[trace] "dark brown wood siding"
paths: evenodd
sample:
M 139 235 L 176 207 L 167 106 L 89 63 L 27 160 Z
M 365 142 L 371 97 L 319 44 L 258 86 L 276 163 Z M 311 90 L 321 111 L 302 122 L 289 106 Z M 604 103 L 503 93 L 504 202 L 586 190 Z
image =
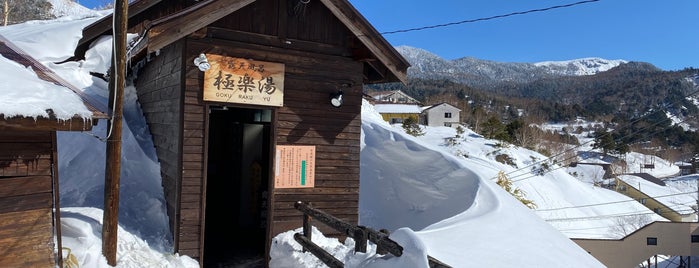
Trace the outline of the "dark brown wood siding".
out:
M 177 42 L 159 51 L 159 55 L 155 56 L 138 74 L 136 84 L 138 99 L 149 126 L 161 168 L 162 183 L 164 190 L 170 227 L 173 233 L 177 235 L 180 206 L 180 197 L 179 193 L 181 188 L 180 179 L 182 175 L 181 158 L 183 149 L 182 142 L 183 97 L 182 86 L 182 56 L 183 42 Z M 177 236 L 173 235 L 176 248 Z
M 295 0 L 258 0 L 230 15 L 212 24 L 212 26 L 245 32 L 277 37 L 283 40 L 301 40 L 342 47 L 346 47 L 352 35 L 346 27 L 319 1 L 310 1 L 307 5 Z
M 272 218 L 270 238 L 281 232 L 301 226 L 301 214 L 293 208 L 293 202 L 298 201 L 311 202 L 337 216 L 355 224 L 358 219 L 359 181 L 359 163 L 361 115 L 362 64 L 344 56 L 317 53 L 312 51 L 326 51 L 321 44 L 316 48 L 291 50 L 264 45 L 267 39 L 247 34 L 245 43 L 236 41 L 211 38 L 199 39 L 190 39 L 187 45 L 186 63 L 200 53 L 217 54 L 285 64 L 285 88 L 284 107 L 277 108 L 275 145 L 316 145 L 317 156 L 315 189 L 274 189 L 271 200 L 273 209 L 270 213 Z M 198 112 L 206 109 L 200 95 L 203 76 L 193 65 L 187 64 L 187 95 L 196 95 L 197 99 L 192 99 L 192 107 Z M 330 95 L 343 89 L 345 101 L 341 108 L 332 107 L 329 102 Z M 215 31 L 223 37 L 241 36 L 222 29 Z M 200 189 L 195 177 L 184 178 L 182 184 L 189 183 Z M 198 114 L 185 115 L 186 118 L 206 120 L 205 116 Z M 202 215 L 200 211 L 192 214 Z M 310 42 L 304 46 L 313 46 Z
M 199 71 L 192 63 L 194 57 L 199 55 L 198 51 L 193 53 L 187 53 L 186 61 L 184 112 L 184 146 L 182 162 L 183 168 L 182 173 L 181 212 L 179 239 L 179 252 L 198 259 L 201 257 L 203 247 L 200 246 L 202 242 L 203 212 L 205 208 L 202 202 L 204 185 L 206 152 L 205 147 L 206 108 L 202 95 L 203 72 Z
M 0 135 L 0 266 L 7 267 L 53 267 L 55 262 L 54 255 L 53 190 L 52 169 L 55 165 L 53 154 L 55 146 L 55 135 L 51 132 L 13 131 L 3 130 Z

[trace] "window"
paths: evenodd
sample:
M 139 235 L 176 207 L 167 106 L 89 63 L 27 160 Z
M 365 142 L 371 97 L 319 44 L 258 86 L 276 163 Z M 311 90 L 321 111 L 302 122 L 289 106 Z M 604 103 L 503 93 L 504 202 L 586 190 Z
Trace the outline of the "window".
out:
M 691 243 L 699 243 L 699 235 L 691 235 Z
M 448 112 L 447 111 L 444 115 L 444 118 L 452 118 L 452 113 Z
M 657 245 L 657 238 L 655 237 L 647 237 L 647 245 Z
M 641 204 L 646 204 L 646 198 L 642 198 L 639 200 Z

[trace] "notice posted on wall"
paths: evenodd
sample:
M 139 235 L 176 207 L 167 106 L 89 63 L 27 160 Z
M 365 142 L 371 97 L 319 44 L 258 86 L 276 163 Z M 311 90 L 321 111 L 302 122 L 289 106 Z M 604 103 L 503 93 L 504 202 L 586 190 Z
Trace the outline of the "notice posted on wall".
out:
M 276 148 L 274 188 L 314 188 L 315 164 L 315 146 L 303 146 L 281 145 L 277 145 Z

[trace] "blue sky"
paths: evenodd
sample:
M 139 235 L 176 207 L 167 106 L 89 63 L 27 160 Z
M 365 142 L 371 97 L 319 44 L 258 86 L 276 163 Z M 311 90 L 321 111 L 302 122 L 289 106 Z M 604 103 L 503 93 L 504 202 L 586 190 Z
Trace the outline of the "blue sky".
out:
M 695 0 L 602 0 L 570 7 L 491 20 L 413 32 L 383 35 L 393 46 L 406 45 L 426 49 L 446 59 L 454 59 L 466 56 L 504 62 L 535 62 L 553 60 L 565 60 L 589 57 L 649 62 L 664 70 L 676 70 L 688 67 L 699 67 L 699 1 Z M 480 18 L 574 3 L 579 0 L 562 1 L 558 0 L 434 0 L 349 0 L 380 32 L 392 31 Z M 110 0 L 79 0 L 81 4 L 90 7 L 103 4 Z

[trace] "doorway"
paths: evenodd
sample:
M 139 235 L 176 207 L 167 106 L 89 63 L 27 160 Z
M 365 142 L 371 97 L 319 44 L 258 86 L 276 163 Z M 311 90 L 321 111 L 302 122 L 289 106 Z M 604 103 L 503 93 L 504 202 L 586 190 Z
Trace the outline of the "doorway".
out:
M 222 106 L 212 106 L 209 110 L 209 124 L 205 226 L 204 255 L 204 267 L 264 267 L 267 223 L 268 185 L 270 161 L 271 121 L 272 109 L 255 109 L 233 108 Z

